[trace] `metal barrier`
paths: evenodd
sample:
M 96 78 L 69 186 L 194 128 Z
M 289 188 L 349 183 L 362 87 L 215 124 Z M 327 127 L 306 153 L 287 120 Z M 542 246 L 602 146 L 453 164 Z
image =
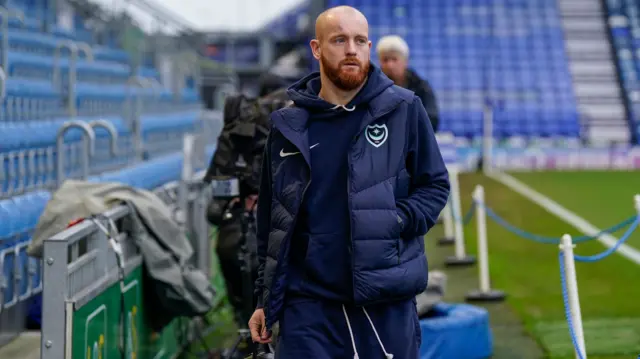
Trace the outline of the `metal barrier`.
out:
M 27 250 L 28 242 L 23 242 L 11 247 L 7 246 L 0 251 L 0 275 L 4 272 L 12 272 L 13 276 L 6 276 L 0 287 L 0 313 L 11 308 L 15 305 L 42 291 L 41 268 L 40 262 L 34 258 L 28 257 Z M 8 298 L 5 293 L 10 293 Z
M 41 292 L 42 286 L 42 274 L 41 263 L 38 259 L 27 257 L 26 248 L 39 217 L 50 195 L 48 191 L 37 191 L 15 197 L 11 199 L 0 200 L 0 347 L 24 329 L 30 299 Z M 142 181 L 132 181 L 132 174 L 127 171 L 110 172 L 109 177 L 105 177 L 104 181 L 117 181 L 147 188 L 153 188 L 180 177 L 181 173 L 180 167 L 172 166 L 173 160 L 167 161 L 159 160 L 167 166 L 160 178 L 153 177 L 153 181 L 149 182 L 140 175 L 144 172 L 137 171 L 137 178 Z M 180 183 L 176 181 L 156 189 L 160 196 L 170 203 L 178 203 Z M 194 218 L 192 226 L 198 228 L 206 227 L 204 220 L 197 222 L 203 217 L 190 215 L 180 215 L 185 218 Z M 191 201 L 187 202 L 181 206 L 193 210 L 194 205 L 204 206 L 192 197 Z M 199 158 L 198 168 L 204 167 L 203 158 Z M 154 173 L 150 176 L 158 176 L 157 165 Z M 207 146 L 207 157 L 211 152 L 211 148 Z M 204 143 L 199 143 L 197 147 L 202 148 Z M 184 162 L 181 155 L 180 162 Z M 156 161 L 152 160 L 149 164 Z
M 176 339 L 174 323 L 156 335 L 145 325 L 144 282 L 141 254 L 130 238 L 122 230 L 122 220 L 130 214 L 127 206 L 117 206 L 103 214 L 105 219 L 83 221 L 55 235 L 44 242 L 43 307 L 41 357 L 45 359 L 121 357 L 123 350 L 127 358 L 141 358 L 174 357 L 180 349 Z M 205 217 L 208 200 L 211 196 L 210 188 L 201 181 L 204 172 L 195 174 L 194 169 L 204 167 L 205 138 L 186 134 L 183 151 L 185 156 L 182 175 L 182 180 L 169 183 L 153 191 L 173 209 L 174 217 L 189 237 L 195 252 L 194 265 L 210 274 L 211 254 L 209 239 L 209 226 Z M 115 247 L 106 234 L 112 225 L 117 229 L 116 241 L 122 248 L 120 262 Z

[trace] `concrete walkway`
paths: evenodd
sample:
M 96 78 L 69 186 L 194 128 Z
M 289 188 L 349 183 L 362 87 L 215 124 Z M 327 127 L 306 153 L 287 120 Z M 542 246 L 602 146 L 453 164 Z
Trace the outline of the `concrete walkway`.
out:
M 40 332 L 25 332 L 6 345 L 0 348 L 0 358 L 5 359 L 40 359 L 40 342 L 41 336 Z

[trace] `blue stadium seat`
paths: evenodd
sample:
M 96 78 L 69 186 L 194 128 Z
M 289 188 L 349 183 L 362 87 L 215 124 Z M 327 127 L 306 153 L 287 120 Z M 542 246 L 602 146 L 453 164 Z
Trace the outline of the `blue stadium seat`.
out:
M 8 23 L 10 29 L 19 29 L 26 30 L 34 32 L 41 30 L 42 22 L 35 16 L 28 11 L 25 12 L 24 9 L 17 8 L 14 4 L 9 6 L 9 11 L 20 11 L 25 15 L 23 20 L 18 19 L 18 18 L 13 16 L 9 18 L 9 25 Z

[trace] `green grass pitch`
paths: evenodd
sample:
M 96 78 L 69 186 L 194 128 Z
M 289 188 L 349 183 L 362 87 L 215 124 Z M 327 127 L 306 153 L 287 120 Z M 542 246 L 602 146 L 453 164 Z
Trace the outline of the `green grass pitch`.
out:
M 572 358 L 572 348 L 564 317 L 558 258 L 559 246 L 533 242 L 510 233 L 487 218 L 491 280 L 495 288 L 505 290 L 509 296 L 507 302 L 524 324 L 525 329 L 539 344 L 550 358 Z M 595 263 L 576 263 L 579 289 L 587 349 L 590 358 L 636 358 L 640 351 L 640 265 L 615 254 Z M 543 173 L 519 173 L 514 176 L 601 228 L 610 227 L 634 214 L 633 195 L 640 192 L 640 172 L 547 172 Z M 487 205 L 510 223 L 531 233 L 559 237 L 563 234 L 582 235 L 577 230 L 530 201 L 495 181 L 478 174 L 461 175 L 461 190 L 463 210 L 470 207 L 472 190 L 477 183 L 485 187 Z M 576 253 L 586 255 L 602 252 L 607 248 L 595 241 L 576 245 Z M 475 220 L 465 227 L 466 241 L 470 253 L 475 253 Z M 640 248 L 640 235 L 633 235 L 628 243 Z

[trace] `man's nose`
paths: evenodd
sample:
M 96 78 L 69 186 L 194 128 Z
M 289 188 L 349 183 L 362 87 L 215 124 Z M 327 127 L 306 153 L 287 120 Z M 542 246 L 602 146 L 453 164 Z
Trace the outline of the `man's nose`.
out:
M 346 55 L 354 56 L 357 54 L 356 51 L 356 45 L 354 41 L 348 41 L 347 44 L 345 51 L 346 51 Z

